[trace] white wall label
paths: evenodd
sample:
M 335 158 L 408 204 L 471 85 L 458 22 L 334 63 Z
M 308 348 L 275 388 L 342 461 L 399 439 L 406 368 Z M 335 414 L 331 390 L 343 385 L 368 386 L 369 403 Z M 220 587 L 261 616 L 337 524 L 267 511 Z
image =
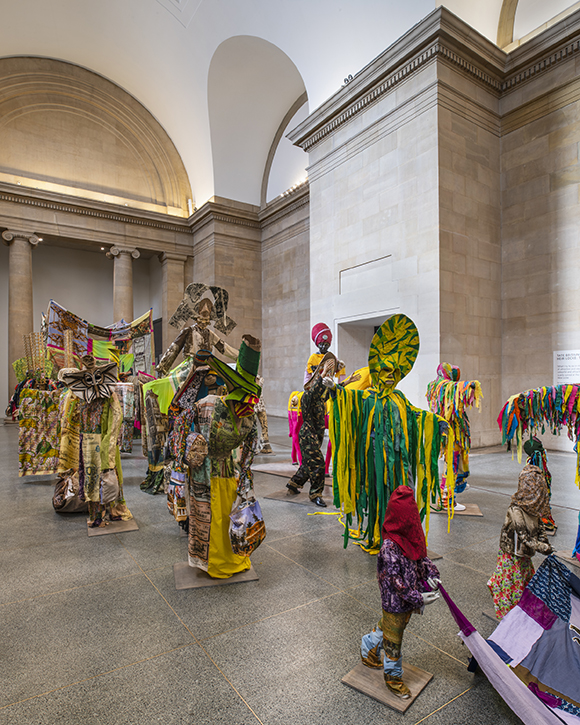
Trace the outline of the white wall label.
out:
M 554 385 L 558 385 L 576 383 L 580 383 L 580 350 L 573 350 L 569 351 L 553 351 Z

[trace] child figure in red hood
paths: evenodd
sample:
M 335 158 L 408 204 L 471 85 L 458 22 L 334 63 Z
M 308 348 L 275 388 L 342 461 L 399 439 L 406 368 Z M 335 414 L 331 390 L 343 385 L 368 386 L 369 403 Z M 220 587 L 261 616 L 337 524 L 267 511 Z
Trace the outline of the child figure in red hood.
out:
M 427 556 L 426 543 L 413 490 L 408 485 L 400 485 L 390 496 L 382 529 L 383 544 L 378 555 L 377 567 L 383 614 L 382 618 L 372 632 L 362 637 L 361 658 L 366 667 L 383 668 L 386 687 L 399 697 L 409 698 L 411 694 L 409 688 L 403 682 L 401 647 L 403 635 L 412 613 L 422 611 L 423 607 L 439 598 L 435 590 L 440 582 L 438 569 Z M 384 649 L 384 662 L 381 663 L 380 650 Z

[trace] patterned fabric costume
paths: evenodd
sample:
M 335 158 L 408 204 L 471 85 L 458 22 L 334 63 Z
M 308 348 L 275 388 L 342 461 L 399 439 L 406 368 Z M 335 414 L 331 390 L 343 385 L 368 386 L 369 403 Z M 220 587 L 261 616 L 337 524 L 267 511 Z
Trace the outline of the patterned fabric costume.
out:
M 59 472 L 70 471 L 71 475 L 78 471 L 79 499 L 88 503 L 89 517 L 88 522 L 91 527 L 105 526 L 108 520 L 130 520 L 132 516 L 125 502 L 122 486 L 122 473 L 119 446 L 123 417 L 123 411 L 115 391 L 114 372 L 109 365 L 97 367 L 92 356 L 83 356 L 83 362 L 86 367 L 82 370 L 61 370 L 62 381 L 70 387 L 62 408 L 63 417 Z
M 558 716 L 567 723 L 580 722 L 580 596 L 580 579 L 552 555 L 546 558 L 523 592 L 518 604 L 504 617 L 491 636 L 488 641 L 510 670 Z
M 383 543 L 377 559 L 377 576 L 380 588 L 383 616 L 373 631 L 363 637 L 361 644 L 361 659 L 368 667 L 383 668 L 386 686 L 398 694 L 408 696 L 409 692 L 402 680 L 403 675 L 401 649 L 403 634 L 413 612 L 419 612 L 424 604 L 422 592 L 426 590 L 423 583 L 429 578 L 439 578 L 439 573 L 437 568 L 426 555 L 426 544 L 413 491 L 410 487 L 403 485 L 396 488 L 389 500 L 382 531 Z M 381 666 L 380 649 L 384 650 L 384 660 Z
M 527 464 L 519 475 L 518 490 L 512 498 L 512 502 L 507 511 L 505 521 L 500 534 L 499 553 L 496 569 L 488 582 L 493 598 L 497 618 L 501 620 L 518 602 L 524 589 L 534 574 L 534 569 L 531 557 L 538 551 L 544 554 L 550 554 L 552 549 L 547 540 L 541 519 L 549 510 L 549 495 L 544 475 L 538 467 Z
M 369 366 L 373 387 L 363 390 L 337 388 L 330 423 L 330 434 L 333 447 L 333 478 L 334 504 L 344 512 L 346 521 L 344 544 L 351 538 L 368 550 L 375 552 L 381 547 L 381 528 L 390 494 L 402 483 L 414 487 L 420 514 L 428 530 L 430 501 L 440 497 L 438 459 L 447 435 L 446 458 L 449 473 L 452 469 L 453 433 L 442 418 L 432 413 L 413 407 L 396 386 L 411 369 L 419 351 L 419 335 L 414 323 L 404 315 L 393 315 L 382 325 L 374 336 L 369 353 Z M 358 518 L 358 529 L 351 530 L 353 514 Z M 452 486 L 453 476 L 448 474 L 447 485 Z
M 302 424 L 299 433 L 299 444 L 301 455 L 301 466 L 292 477 L 287 485 L 290 490 L 296 491 L 304 486 L 306 482 L 310 480 L 309 499 L 314 500 L 323 494 L 325 474 L 325 460 L 321 451 L 321 447 L 324 437 L 326 412 L 325 403 L 327 395 L 327 390 L 324 386 L 320 376 L 313 387 L 303 393 L 301 400 Z
M 251 465 L 258 441 L 257 420 L 253 411 L 261 391 L 255 380 L 259 362 L 259 341 L 244 335 L 235 370 L 211 355 L 207 359 L 209 366 L 227 385 L 229 391 L 225 399 L 211 394 L 196 401 L 199 386 L 183 387 L 174 398 L 172 405 L 182 408 L 175 418 L 173 430 L 168 440 L 169 452 L 173 459 L 168 494 L 168 506 L 176 519 L 184 518 L 187 510 L 189 518 L 188 563 L 205 571 L 214 578 L 229 578 L 234 574 L 250 568 L 250 559 L 233 553 L 229 533 L 229 516 L 238 495 L 252 490 Z M 232 453 L 241 446 L 242 450 L 235 467 Z
M 437 370 L 437 379 L 428 384 L 426 395 L 431 411 L 443 417 L 453 429 L 454 439 L 453 472 L 455 476 L 455 492 L 460 493 L 465 490 L 466 480 L 469 475 L 469 452 L 471 444 L 470 424 L 467 414 L 467 408 L 474 405 L 479 409 L 482 396 L 480 381 L 460 381 L 460 369 L 448 363 L 441 363 Z
M 60 429 L 59 402 L 62 390 L 41 390 L 26 388 L 20 394 L 18 411 L 19 429 L 19 476 L 51 474 L 57 472 Z
M 299 441 L 299 432 L 302 425 L 301 400 L 304 391 L 293 391 L 289 397 L 288 406 L 288 416 L 289 436 L 292 441 L 291 459 L 293 464 L 297 463 L 301 465 L 301 455 Z

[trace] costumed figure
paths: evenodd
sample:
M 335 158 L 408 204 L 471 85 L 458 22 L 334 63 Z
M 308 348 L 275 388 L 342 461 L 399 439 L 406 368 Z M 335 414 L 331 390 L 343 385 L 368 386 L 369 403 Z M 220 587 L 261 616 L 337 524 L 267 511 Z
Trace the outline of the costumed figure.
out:
M 115 362 L 97 367 L 93 356 L 87 354 L 82 358 L 83 370 L 62 369 L 59 377 L 70 390 L 63 404 L 63 419 L 61 423 L 61 441 L 59 463 L 59 472 L 74 475 L 76 465 L 78 472 L 78 495 L 80 500 L 88 502 L 89 526 L 96 527 L 105 526 L 108 521 L 130 520 L 132 516 L 125 502 L 122 486 L 122 473 L 119 447 L 123 418 L 122 408 L 115 392 L 117 381 L 117 366 Z
M 286 485 L 289 491 L 294 494 L 298 494 L 306 482 L 310 480 L 309 498 L 317 505 L 321 507 L 327 506 L 322 497 L 324 489 L 325 471 L 325 460 L 321 451 L 325 428 L 326 409 L 325 405 L 329 386 L 334 384 L 332 380 L 336 364 L 336 357 L 328 351 L 323 357 L 314 374 L 309 381 L 301 399 L 302 426 L 299 431 L 299 443 L 301 454 L 301 465 Z
M 234 553 L 229 535 L 230 513 L 237 497 L 250 498 L 252 490 L 251 465 L 258 439 L 256 418 L 254 409 L 261 392 L 256 380 L 260 356 L 260 341 L 246 334 L 242 340 L 235 370 L 211 355 L 207 359 L 207 364 L 226 384 L 228 393 L 224 398 L 212 395 L 196 400 L 192 390 L 190 400 L 176 418 L 170 442 L 174 456 L 168 502 L 172 513 L 181 508 L 180 515 L 187 515 L 189 520 L 188 563 L 205 571 L 214 578 L 229 578 L 234 574 L 251 568 L 249 557 Z M 233 464 L 232 452 L 242 445 L 242 450 L 237 468 Z M 175 500 L 183 498 L 183 506 Z
M 293 391 L 290 395 L 288 402 L 288 416 L 289 436 L 292 441 L 291 460 L 294 465 L 300 465 L 302 461 L 299 443 L 299 432 L 302 425 L 301 398 L 304 391 Z
M 554 434 L 558 434 L 564 427 L 570 440 L 574 441 L 574 450 L 577 456 L 576 464 L 575 483 L 580 489 L 580 451 L 578 444 L 580 437 L 580 384 L 562 384 L 527 390 L 511 396 L 500 411 L 497 421 L 502 433 L 502 444 L 507 443 L 508 451 L 515 442 L 518 460 L 521 463 L 525 432 L 532 436 L 536 432 L 546 433 L 546 427 Z M 579 526 L 573 553 L 580 561 L 580 515 Z
M 423 607 L 437 600 L 439 596 L 436 592 L 440 582 L 438 569 L 428 557 L 425 539 L 413 490 L 408 485 L 400 485 L 390 496 L 382 529 L 383 543 L 377 558 L 377 576 L 380 589 L 383 614 L 377 626 L 368 634 L 362 637 L 361 648 L 361 660 L 366 666 L 383 670 L 386 687 L 399 697 L 410 698 L 411 692 L 403 680 L 401 648 L 404 631 L 413 613 L 422 613 Z M 381 663 L 381 650 L 384 650 L 384 659 Z
M 499 551 L 496 569 L 488 582 L 493 597 L 496 616 L 499 620 L 517 604 L 526 586 L 536 572 L 531 559 L 537 551 L 548 556 L 552 549 L 546 537 L 541 519 L 549 515 L 549 492 L 543 472 L 536 465 L 526 464 L 519 476 L 517 492 L 513 496 L 500 534 Z
M 318 349 L 318 353 L 311 354 L 307 362 L 304 378 L 304 389 L 307 390 L 318 367 L 328 351 L 332 341 L 332 334 L 329 327 L 324 323 L 318 323 L 313 326 L 311 333 L 312 340 Z M 345 367 L 343 362 L 335 358 L 336 362 L 333 376 L 337 376 L 339 382 L 343 382 L 346 374 Z M 325 459 L 325 475 L 329 474 L 331 459 L 332 461 L 332 447 L 329 439 L 327 447 Z M 325 429 L 328 429 L 328 413 L 325 418 Z
M 385 321 L 373 338 L 368 358 L 372 387 L 362 390 L 336 387 L 330 424 L 330 434 L 333 447 L 333 481 L 334 503 L 345 515 L 345 548 L 350 537 L 368 551 L 377 552 L 381 545 L 381 527 L 390 495 L 402 483 L 414 488 L 420 514 L 428 531 L 430 503 L 440 498 L 438 457 L 445 446 L 448 476 L 447 487 L 453 487 L 452 467 L 453 432 L 443 418 L 433 413 L 412 406 L 396 385 L 411 371 L 419 350 L 419 336 L 416 326 L 406 315 L 397 314 Z M 358 529 L 352 530 L 353 513 L 358 518 Z M 450 506 L 447 513 L 452 517 L 453 510 Z
M 544 476 L 549 494 L 549 501 L 551 500 L 552 486 L 552 477 L 548 467 L 548 458 L 541 440 L 535 436 L 533 436 L 523 444 L 523 448 L 528 457 L 526 463 L 536 466 L 541 470 Z M 552 515 L 550 507 L 550 512 L 548 516 L 542 516 L 541 521 L 546 532 L 556 532 L 557 526 Z
M 261 445 L 259 452 L 261 454 L 269 454 L 273 453 L 269 438 L 267 414 L 263 397 L 264 380 L 259 374 L 256 378 L 256 382 L 260 387 L 262 392 L 261 392 L 259 400 L 255 407 L 255 412 L 259 421 Z
M 192 283 L 186 288 L 185 297 L 170 320 L 171 325 L 177 327 L 191 317 L 195 317 L 195 323 L 189 327 L 184 327 L 157 364 L 157 372 L 159 377 L 167 375 L 178 354 L 182 351 L 186 360 L 192 359 L 198 351 L 203 350 L 211 352 L 215 349 L 229 359 L 235 361 L 239 352 L 227 344 L 209 325 L 213 320 L 215 328 L 224 334 L 228 334 L 237 324 L 227 316 L 228 292 L 222 288 L 210 286 L 199 283 Z M 213 294 L 214 301 L 203 295 Z
M 481 384 L 477 381 L 460 381 L 460 369 L 456 366 L 444 362 L 437 367 L 437 379 L 428 384 L 426 395 L 431 411 L 441 416 L 448 422 L 454 434 L 453 471 L 455 479 L 455 494 L 460 494 L 468 488 L 467 479 L 469 475 L 469 452 L 471 444 L 470 424 L 466 409 L 474 405 L 479 408 L 482 397 Z M 442 476 L 442 490 L 446 491 L 446 477 Z M 455 502 L 455 510 L 465 510 L 464 506 Z M 445 495 L 442 496 L 445 504 Z

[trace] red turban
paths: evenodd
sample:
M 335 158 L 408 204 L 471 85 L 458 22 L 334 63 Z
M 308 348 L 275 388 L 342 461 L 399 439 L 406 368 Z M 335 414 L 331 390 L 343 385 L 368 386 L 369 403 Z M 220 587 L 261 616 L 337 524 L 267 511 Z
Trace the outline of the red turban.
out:
M 426 542 L 420 519 L 419 513 L 412 488 L 406 485 L 401 485 L 394 490 L 389 499 L 382 529 L 383 539 L 388 538 L 398 544 L 407 558 L 416 561 L 427 556 Z
M 318 346 L 322 341 L 327 341 L 329 345 L 332 343 L 332 334 L 329 327 L 324 323 L 318 323 L 313 326 L 312 331 L 312 339 L 314 343 Z

